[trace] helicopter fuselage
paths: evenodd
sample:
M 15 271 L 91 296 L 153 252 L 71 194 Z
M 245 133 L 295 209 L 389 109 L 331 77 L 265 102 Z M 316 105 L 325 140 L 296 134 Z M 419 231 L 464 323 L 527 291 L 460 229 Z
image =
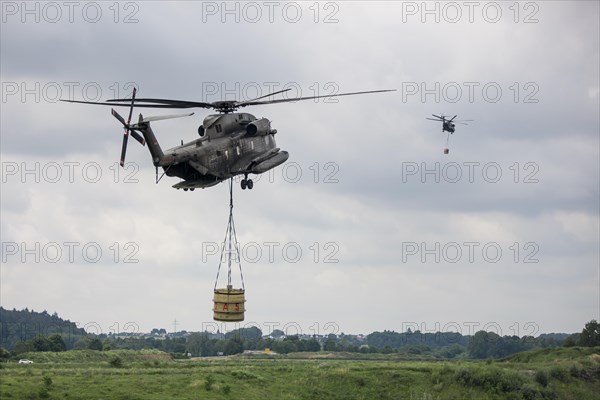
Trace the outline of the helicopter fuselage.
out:
M 148 123 L 135 126 L 143 134 L 149 146 L 154 165 L 163 168 L 167 176 L 174 176 L 185 180 L 172 187 L 187 189 L 202 188 L 212 186 L 237 175 L 259 174 L 267 171 L 285 162 L 290 157 L 288 153 L 277 148 L 275 138 L 276 130 L 271 129 L 270 122 L 267 118 L 258 118 L 248 113 L 209 114 L 204 120 L 197 133 L 202 137 L 161 152 Z M 152 142 L 156 145 L 153 150 Z
M 455 124 L 449 121 L 444 121 L 443 124 L 442 132 L 445 131 L 446 131 L 452 134 L 453 133 L 455 132 Z

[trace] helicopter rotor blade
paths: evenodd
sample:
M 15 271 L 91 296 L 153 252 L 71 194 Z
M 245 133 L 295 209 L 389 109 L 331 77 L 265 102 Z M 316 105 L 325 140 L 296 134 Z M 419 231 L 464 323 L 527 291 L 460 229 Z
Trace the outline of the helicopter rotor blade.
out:
M 111 108 L 111 114 L 122 123 L 125 128 L 127 125 L 124 119 L 123 118 L 118 112 Z
M 186 114 L 167 115 L 157 116 L 152 116 L 141 119 L 138 123 L 150 122 L 155 121 L 170 119 L 185 117 L 190 116 L 195 114 L 193 113 L 188 113 Z M 130 134 L 139 142 L 143 145 L 145 145 L 145 139 L 134 130 L 136 127 L 134 124 L 134 127 L 131 127 Z
M 134 130 L 130 127 L 129 132 L 140 144 L 145 145 L 145 139 Z M 126 130 L 128 125 L 122 116 L 117 112 L 113 109 L 111 109 L 111 114 L 122 123 Z
M 145 144 L 145 139 L 139 134 L 136 131 L 132 129 L 130 132 L 131 136 L 133 136 L 143 147 Z
M 451 122 L 458 116 L 456 115 L 452 117 L 449 121 L 450 122 Z
M 374 93 L 391 92 L 397 89 L 388 89 L 386 90 L 381 90 L 367 91 L 346 93 L 326 95 L 314 96 L 293 98 L 289 99 L 280 99 L 265 101 L 252 101 L 246 102 L 242 105 L 238 106 L 260 105 L 267 104 L 272 104 L 290 102 L 322 98 L 337 97 L 355 95 Z
M 438 122 L 443 120 L 441 119 L 427 118 L 424 119 L 435 121 L 439 121 Z
M 171 115 L 153 116 L 143 118 L 140 122 L 149 122 L 162 120 L 178 118 L 192 116 L 190 115 L 194 115 L 194 113 L 188 113 L 186 114 L 175 114 Z
M 433 114 L 431 115 L 440 119 L 440 120 L 444 120 L 446 118 L 443 116 L 438 116 Z
M 285 89 L 280 91 L 279 91 L 268 94 L 254 99 L 248 100 L 241 102 L 236 103 L 236 106 L 241 107 L 246 105 L 246 103 L 252 102 L 260 99 L 272 96 L 278 94 L 286 92 L 292 89 Z
M 123 141 L 120 163 L 121 166 L 124 167 L 126 151 L 128 140 L 129 135 L 131 131 L 130 124 L 133 112 L 133 109 L 135 100 L 135 96 L 137 91 L 135 87 L 133 89 L 127 123 L 125 126 L 125 131 Z M 136 140 L 140 141 L 141 137 L 137 134 Z
M 120 160 L 120 166 L 123 167 L 124 167 L 126 151 L 129 133 L 128 135 L 128 131 L 129 132 L 127 128 L 124 133 L 122 147 L 121 155 Z
M 280 99 L 261 101 L 259 99 L 286 92 L 291 89 L 286 89 L 259 97 L 255 99 L 240 102 L 236 101 L 218 101 L 210 103 L 180 100 L 151 98 L 141 98 L 135 99 L 135 97 L 122 99 L 111 99 L 104 102 L 94 102 L 86 101 L 66 100 L 60 99 L 64 102 L 99 105 L 122 106 L 132 106 L 134 102 L 136 107 L 149 108 L 211 108 L 224 113 L 233 111 L 237 108 L 253 105 L 274 104 L 278 103 L 293 102 L 304 100 L 355 95 L 396 91 L 396 89 L 377 90 L 324 95 L 316 96 L 301 97 L 289 99 Z
M 161 108 L 215 108 L 215 104 L 211 103 L 190 101 L 182 100 L 164 99 L 150 98 L 141 98 L 136 100 L 136 107 Z M 121 104 L 118 102 L 128 102 L 132 99 L 111 99 L 99 104 L 103 104 L 114 103 Z M 152 103 L 157 103 L 155 104 L 139 104 L 139 102 Z
M 111 113 L 123 126 L 124 130 L 122 146 L 121 154 L 120 159 L 120 165 L 124 167 L 126 153 L 129 135 L 133 136 L 140 144 L 145 145 L 145 139 L 133 129 L 130 123 L 132 117 L 134 104 L 135 102 L 136 88 L 134 88 L 132 96 L 129 106 L 130 108 L 127 121 L 116 111 L 111 107 Z
M 136 107 L 149 108 L 210 108 L 214 108 L 214 106 L 208 103 L 203 103 L 185 102 L 181 101 L 183 102 L 172 104 L 140 104 L 136 102 Z M 127 103 L 109 102 L 93 102 L 85 101 L 67 100 L 61 99 L 62 102 L 75 103 L 97 105 L 115 106 L 126 107 L 131 106 Z M 131 101 L 131 99 L 124 99 L 121 101 Z M 184 103 L 193 103 L 191 104 L 182 104 Z M 204 105 L 196 105 L 198 104 L 206 104 Z M 138 101 L 142 101 L 139 98 Z
M 129 127 L 131 120 L 135 98 L 136 92 L 137 91 L 135 87 L 133 88 L 133 92 L 131 100 L 131 104 L 129 112 L 129 114 L 127 122 L 127 127 L 129 130 Z

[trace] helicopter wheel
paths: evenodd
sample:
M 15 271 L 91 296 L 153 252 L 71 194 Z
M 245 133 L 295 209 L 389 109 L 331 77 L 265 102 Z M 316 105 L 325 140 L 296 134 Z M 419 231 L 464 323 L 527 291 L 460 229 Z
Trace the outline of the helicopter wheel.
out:
M 244 179 L 241 180 L 241 186 L 242 190 L 245 190 L 246 188 L 250 190 L 253 188 L 253 183 L 252 179 L 248 179 L 248 175 L 246 173 Z
M 188 188 L 185 188 L 182 190 L 187 191 L 188 191 Z
M 190 188 L 190 191 L 194 191 L 196 189 L 194 188 Z

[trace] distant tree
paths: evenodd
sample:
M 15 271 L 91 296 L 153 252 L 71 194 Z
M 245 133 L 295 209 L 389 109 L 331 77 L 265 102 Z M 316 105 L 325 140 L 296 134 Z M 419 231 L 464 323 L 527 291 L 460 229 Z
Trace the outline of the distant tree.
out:
M 579 341 L 580 334 L 578 333 L 574 334 L 573 334 L 567 337 L 563 343 L 563 346 L 566 347 L 572 347 L 576 346 Z
M 591 347 L 596 346 L 600 346 L 600 324 L 596 320 L 592 320 L 586 324 L 580 336 L 579 344 L 582 346 Z
M 329 338 L 324 342 L 323 346 L 323 350 L 326 351 L 337 351 L 337 344 L 335 339 Z
M 285 354 L 297 351 L 297 348 L 294 342 L 289 340 L 285 340 L 281 341 L 278 341 L 273 344 L 273 350 L 278 353 Z
M 4 360 L 9 358 L 10 357 L 10 353 L 9 351 L 2 347 L 0 347 L 0 360 Z
M 184 353 L 186 350 L 186 337 L 177 337 L 172 339 L 167 337 L 164 341 L 162 341 L 163 350 L 170 353 Z
M 187 338 L 186 345 L 186 352 L 190 353 L 194 357 L 201 357 L 212 356 L 216 355 L 216 351 L 214 349 L 214 341 L 210 339 L 206 333 L 193 333 Z
M 103 346 L 102 342 L 99 338 L 93 337 L 95 338 L 91 338 L 88 343 L 87 348 L 91 350 L 96 350 L 100 351 L 103 350 Z
M 282 336 L 285 336 L 285 334 L 282 330 L 276 329 L 274 329 L 271 334 L 270 336 L 272 336 L 274 338 L 278 338 Z
M 302 341 L 303 343 L 303 351 L 312 352 L 317 352 L 321 350 L 321 346 L 319 342 L 315 339 L 311 339 L 306 341 Z
M 453 344 L 451 345 L 443 348 L 438 352 L 444 357 L 450 359 L 454 358 L 460 354 L 464 353 L 466 349 L 462 346 L 457 344 Z
M 430 351 L 432 349 L 428 346 L 423 344 L 416 344 L 418 345 L 413 345 L 406 347 L 406 351 L 411 354 L 422 354 Z M 383 349 L 386 350 L 386 348 Z
M 78 350 L 83 350 L 88 348 L 88 341 L 86 337 L 82 337 L 75 342 L 73 346 L 73 349 Z
M 31 344 L 32 342 L 33 351 L 40 352 L 51 351 L 51 343 L 47 337 L 40 335 L 38 335 L 32 339 Z
M 393 348 L 398 348 L 409 343 L 417 343 L 421 341 L 415 337 L 420 336 L 420 332 L 411 333 L 406 335 L 401 334 L 396 332 L 384 330 L 383 332 L 374 332 L 368 335 L 367 336 L 367 345 L 381 349 L 382 349 L 386 346 Z
M 241 338 L 243 341 L 248 340 L 259 339 L 262 335 L 262 331 L 257 327 L 253 326 L 248 328 L 240 328 L 226 333 L 225 336 L 226 339 L 230 339 L 236 337 Z
M 225 352 L 224 350 L 225 355 L 229 355 L 242 353 L 244 351 L 243 348 L 243 343 L 241 339 L 237 337 L 233 338 L 225 341 Z
M 193 333 L 187 338 L 186 345 L 186 352 L 191 354 L 194 357 L 202 356 L 201 351 L 202 343 L 204 335 L 200 333 Z
M 19 354 L 21 354 L 29 352 L 34 351 L 31 341 L 20 341 L 16 342 L 13 348 L 13 352 L 18 355 Z
M 382 348 L 384 349 L 381 349 L 381 352 L 385 354 L 389 354 L 393 353 L 393 348 L 391 346 L 387 345 Z
M 519 352 L 531 349 L 539 346 L 535 339 L 531 337 L 505 336 L 502 337 L 493 332 L 478 331 L 471 339 L 468 345 L 469 357 L 480 359 L 491 358 L 500 358 Z
M 57 334 L 54 334 L 48 338 L 49 343 L 50 347 L 50 351 L 57 352 L 67 351 L 66 350 L 66 345 L 61 335 Z
M 473 358 L 482 359 L 490 357 L 490 343 L 489 336 L 488 332 L 482 331 L 478 331 L 473 336 L 470 341 L 468 347 L 469 355 Z M 498 335 L 492 334 L 495 335 L 494 339 L 499 338 Z

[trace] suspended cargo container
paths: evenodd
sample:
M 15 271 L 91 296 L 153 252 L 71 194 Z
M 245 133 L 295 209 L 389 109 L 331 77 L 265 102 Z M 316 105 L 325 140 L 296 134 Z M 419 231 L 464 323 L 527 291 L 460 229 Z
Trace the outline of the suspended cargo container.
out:
M 214 289 L 214 295 L 213 299 L 214 305 L 213 309 L 214 315 L 213 317 L 215 321 L 232 322 L 239 322 L 244 320 L 245 306 L 245 289 L 233 289 L 231 285 L 226 288 Z

